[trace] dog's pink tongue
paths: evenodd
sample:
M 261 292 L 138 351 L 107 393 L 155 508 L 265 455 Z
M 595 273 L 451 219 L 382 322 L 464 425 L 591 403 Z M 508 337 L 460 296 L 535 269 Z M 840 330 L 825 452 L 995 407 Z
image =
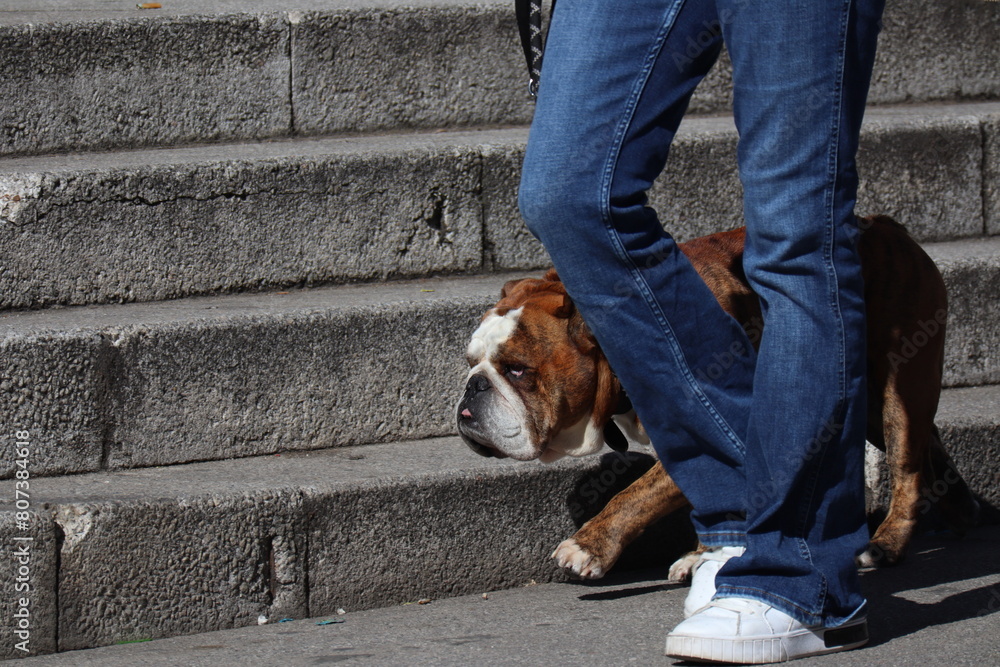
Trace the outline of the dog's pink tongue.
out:
M 472 418 L 472 414 L 468 408 L 465 408 L 461 414 L 464 417 Z

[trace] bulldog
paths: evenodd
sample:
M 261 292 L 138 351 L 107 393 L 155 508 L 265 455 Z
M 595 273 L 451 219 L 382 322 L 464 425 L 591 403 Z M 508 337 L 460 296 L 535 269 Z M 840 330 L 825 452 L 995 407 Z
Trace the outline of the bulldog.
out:
M 649 440 L 614 373 L 553 269 L 541 279 L 512 280 L 503 286 L 499 302 L 484 315 L 467 348 L 468 371 L 464 393 L 456 408 L 458 431 L 467 445 L 481 456 L 552 462 L 563 457 L 595 454 L 606 445 L 622 451 L 630 441 L 647 445 Z M 894 564 L 903 557 L 921 514 L 934 503 L 949 526 L 959 534 L 977 522 L 979 506 L 942 445 L 934 420 L 941 389 L 947 303 L 945 286 L 936 265 L 899 224 L 884 215 L 863 219 L 859 247 L 866 287 L 868 383 L 868 441 L 886 452 L 890 475 L 891 500 L 888 512 L 857 562 L 860 567 Z M 682 493 L 658 461 L 645 475 L 611 499 L 602 511 L 556 548 L 553 556 L 560 566 L 583 578 L 599 579 L 612 567 L 626 546 L 656 520 L 688 504 Z M 759 303 L 742 272 L 743 228 L 691 240 L 679 245 L 724 309 L 742 323 L 756 346 L 763 323 Z M 685 579 L 697 558 L 700 547 L 671 566 L 670 578 Z

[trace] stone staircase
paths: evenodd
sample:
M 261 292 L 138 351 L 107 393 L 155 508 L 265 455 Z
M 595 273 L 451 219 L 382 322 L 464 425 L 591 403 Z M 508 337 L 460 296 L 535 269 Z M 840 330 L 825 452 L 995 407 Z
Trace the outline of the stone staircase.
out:
M 516 215 L 516 185 L 531 109 L 509 0 L 317 0 L 162 1 L 163 9 L 140 10 L 126 0 L 0 0 L 0 334 L 1 540 L 5 554 L 30 541 L 30 654 L 228 628 L 512 586 L 562 577 L 547 559 L 552 548 L 650 463 L 649 450 L 625 456 L 626 470 L 612 456 L 548 465 L 486 462 L 454 438 L 452 409 L 461 387 L 466 339 L 507 278 L 539 273 L 549 262 Z M 988 505 L 1000 504 L 1000 3 L 980 0 L 901 0 L 889 6 L 861 149 L 861 213 L 888 213 L 905 223 L 943 269 L 951 304 L 945 390 L 937 421 L 960 469 Z M 724 60 L 699 92 L 652 199 L 678 237 L 687 238 L 740 225 L 740 190 L 735 168 L 736 133 L 727 111 L 730 87 Z M 15 646 L 19 562 L 4 557 L 0 657 L 24 656 Z M 691 533 L 680 519 L 665 524 L 633 552 L 662 562 L 686 547 Z M 30 527 L 18 527 L 15 476 L 28 469 Z

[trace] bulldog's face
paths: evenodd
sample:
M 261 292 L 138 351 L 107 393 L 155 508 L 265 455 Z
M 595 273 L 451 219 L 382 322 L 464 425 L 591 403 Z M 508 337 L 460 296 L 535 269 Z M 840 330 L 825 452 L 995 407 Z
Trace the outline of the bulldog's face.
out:
M 604 443 L 603 428 L 617 404 L 618 384 L 596 343 L 553 271 L 540 280 L 530 279 L 509 282 L 503 288 L 500 301 L 486 313 L 467 347 L 468 372 L 464 394 L 457 407 L 458 430 L 466 443 L 482 456 L 509 457 L 520 460 L 540 459 L 548 463 L 565 455 L 580 456 L 597 452 Z

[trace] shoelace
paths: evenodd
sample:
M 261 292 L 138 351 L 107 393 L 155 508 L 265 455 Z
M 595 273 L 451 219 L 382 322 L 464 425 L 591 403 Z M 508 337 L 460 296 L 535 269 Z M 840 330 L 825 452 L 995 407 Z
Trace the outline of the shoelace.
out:
M 707 606 L 711 607 L 715 607 L 739 613 L 763 614 L 769 606 L 763 603 L 753 600 L 732 598 L 718 598 L 709 602 Z

